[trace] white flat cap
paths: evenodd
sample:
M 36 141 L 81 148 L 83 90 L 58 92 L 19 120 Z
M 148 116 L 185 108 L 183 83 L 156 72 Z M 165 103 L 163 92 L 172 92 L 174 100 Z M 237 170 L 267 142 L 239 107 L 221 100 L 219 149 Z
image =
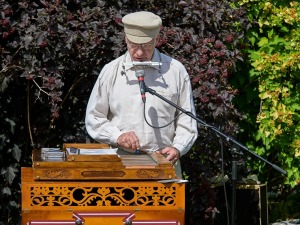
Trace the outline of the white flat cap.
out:
M 124 31 L 126 35 L 126 36 L 131 42 L 140 44 L 149 42 L 154 38 L 156 37 L 160 30 L 161 24 L 162 26 L 162 22 L 161 18 L 153 13 L 145 11 L 139 11 L 141 12 L 137 12 L 129 14 L 123 17 L 122 21 L 124 25 Z

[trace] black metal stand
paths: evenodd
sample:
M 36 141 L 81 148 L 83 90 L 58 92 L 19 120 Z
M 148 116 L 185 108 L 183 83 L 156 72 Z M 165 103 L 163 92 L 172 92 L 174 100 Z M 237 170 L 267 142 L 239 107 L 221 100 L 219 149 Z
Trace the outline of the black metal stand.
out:
M 149 93 L 158 97 L 164 101 L 168 103 L 180 111 L 184 113 L 197 121 L 197 122 L 206 127 L 209 128 L 222 137 L 228 142 L 232 143 L 234 147 L 231 149 L 232 155 L 232 175 L 231 179 L 232 183 L 232 202 L 231 221 L 231 225 L 235 225 L 236 221 L 236 191 L 237 171 L 237 148 L 242 149 L 251 154 L 257 158 L 270 165 L 272 168 L 285 175 L 287 174 L 287 172 L 276 165 L 272 163 L 260 156 L 250 150 L 245 146 L 240 143 L 231 137 L 225 134 L 213 126 L 209 125 L 200 119 L 190 112 L 185 110 L 169 100 L 164 97 L 160 95 L 154 90 L 145 85 L 144 85 L 143 89 L 144 87 L 145 92 L 149 92 Z
M 232 208 L 231 215 L 231 225 L 235 225 L 236 221 L 236 192 L 237 174 L 237 158 L 238 150 L 234 145 L 231 150 L 232 154 L 232 174 L 231 178 L 232 186 L 232 195 L 231 210 Z

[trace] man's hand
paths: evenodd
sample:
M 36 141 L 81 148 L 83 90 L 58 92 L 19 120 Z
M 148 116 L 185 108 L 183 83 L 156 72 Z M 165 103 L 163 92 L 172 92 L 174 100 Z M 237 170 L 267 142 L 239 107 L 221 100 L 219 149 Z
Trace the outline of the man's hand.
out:
M 180 153 L 176 148 L 172 147 L 167 147 L 163 149 L 158 151 L 157 152 L 166 156 L 166 160 L 167 158 L 171 163 L 175 164 L 180 157 Z
M 118 145 L 123 149 L 126 150 L 130 150 L 134 152 L 138 149 L 140 149 L 139 139 L 133 131 L 131 131 L 121 134 L 117 140 Z

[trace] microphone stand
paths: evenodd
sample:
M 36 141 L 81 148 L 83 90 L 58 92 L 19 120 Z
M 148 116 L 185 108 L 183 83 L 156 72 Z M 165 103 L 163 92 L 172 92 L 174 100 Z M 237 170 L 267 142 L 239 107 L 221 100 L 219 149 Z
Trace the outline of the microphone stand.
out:
M 270 165 L 272 168 L 285 175 L 287 174 L 287 172 L 276 165 L 272 163 L 260 156 L 250 150 L 245 146 L 240 143 L 231 137 L 225 134 L 213 126 L 209 125 L 200 119 L 196 117 L 193 113 L 190 112 L 185 110 L 169 100 L 159 94 L 154 90 L 145 85 L 144 86 L 145 92 L 149 92 L 149 93 L 158 97 L 161 99 L 192 118 L 196 120 L 196 121 L 204 126 L 209 128 L 222 137 L 226 139 L 226 141 L 233 144 L 232 146 L 233 146 L 231 150 L 232 154 L 232 178 L 231 176 L 232 184 L 232 204 L 231 221 L 231 225 L 235 225 L 236 223 L 236 193 L 237 171 L 237 159 L 238 149 L 242 149 L 251 154 L 257 158 Z

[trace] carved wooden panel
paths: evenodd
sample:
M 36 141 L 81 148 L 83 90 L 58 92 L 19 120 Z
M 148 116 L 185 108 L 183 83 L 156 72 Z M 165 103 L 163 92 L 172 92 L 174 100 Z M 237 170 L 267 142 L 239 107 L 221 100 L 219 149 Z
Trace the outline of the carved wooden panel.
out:
M 136 207 L 143 206 L 162 206 L 166 207 L 171 206 L 176 206 L 176 186 L 157 185 L 153 186 L 138 186 L 141 184 L 133 184 L 123 188 L 124 184 L 109 184 L 98 182 L 98 187 L 78 186 L 76 184 L 64 186 L 57 186 L 54 182 L 52 185 L 42 186 L 30 186 L 30 208 L 39 207 L 72 206 L 109 206 L 113 207 L 124 206 L 132 206 Z
M 137 221 L 144 221 L 140 224 L 147 224 L 146 221 L 177 221 L 182 225 L 184 224 L 185 202 L 185 184 L 171 183 L 162 183 L 150 180 L 129 181 L 63 181 L 56 180 L 50 181 L 38 181 L 33 179 L 33 168 L 22 168 L 22 224 L 34 224 L 38 225 L 37 221 L 41 221 L 45 225 L 53 221 L 72 221 L 71 224 L 75 224 L 72 219 L 73 215 L 79 212 L 87 214 L 88 213 L 97 212 L 98 214 L 105 213 L 130 212 L 135 214 L 135 225 Z M 107 221 L 102 218 L 98 218 L 97 225 L 102 225 L 105 221 L 109 224 L 115 224 L 109 220 Z M 95 224 L 87 218 L 84 224 L 86 225 Z M 148 223 L 151 224 L 160 224 L 158 223 Z

